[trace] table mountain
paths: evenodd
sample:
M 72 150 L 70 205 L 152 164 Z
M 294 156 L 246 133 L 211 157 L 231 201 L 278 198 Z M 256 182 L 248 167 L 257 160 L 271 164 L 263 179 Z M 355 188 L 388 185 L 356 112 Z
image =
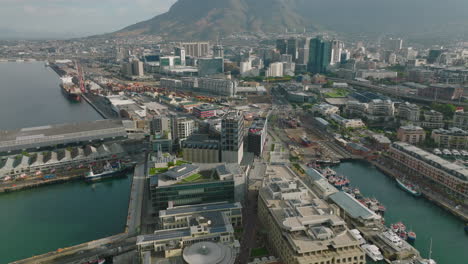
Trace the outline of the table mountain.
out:
M 303 30 L 307 24 L 306 19 L 293 10 L 299 9 L 295 6 L 295 0 L 179 0 L 172 6 L 168 12 L 157 16 L 149 20 L 132 25 L 115 33 L 117 35 L 126 35 L 151 34 L 165 35 L 170 38 L 189 39 L 215 39 L 218 35 L 223 36 L 238 32 L 284 32 L 287 30 Z

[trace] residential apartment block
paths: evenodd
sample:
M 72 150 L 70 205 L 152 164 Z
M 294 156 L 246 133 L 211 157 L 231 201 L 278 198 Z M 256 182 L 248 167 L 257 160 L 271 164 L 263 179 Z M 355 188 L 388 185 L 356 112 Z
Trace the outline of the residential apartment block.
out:
M 445 194 L 456 198 L 468 205 L 468 169 L 454 163 L 450 162 L 407 143 L 401 142 L 397 142 L 391 145 L 388 157 L 393 164 L 393 167 L 397 169 L 401 172 L 413 177 L 417 177 L 422 181 L 436 186 Z

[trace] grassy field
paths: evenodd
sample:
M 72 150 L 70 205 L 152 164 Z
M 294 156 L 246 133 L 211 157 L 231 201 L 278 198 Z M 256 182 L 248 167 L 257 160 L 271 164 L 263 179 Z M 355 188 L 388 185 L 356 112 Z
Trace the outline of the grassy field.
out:
M 255 248 L 251 250 L 251 257 L 258 257 L 267 256 L 269 253 L 267 249 L 263 248 Z
M 202 182 L 208 180 L 210 180 L 211 179 L 200 174 L 194 174 L 180 181 L 182 182 L 179 183 L 189 183 Z
M 344 97 L 348 96 L 349 92 L 347 90 L 343 89 L 335 89 L 333 92 L 325 93 L 325 96 L 331 98 L 337 98 Z
M 168 170 L 168 168 L 150 168 L 149 172 L 151 176 L 152 175 L 155 175 L 161 173 L 167 172 Z

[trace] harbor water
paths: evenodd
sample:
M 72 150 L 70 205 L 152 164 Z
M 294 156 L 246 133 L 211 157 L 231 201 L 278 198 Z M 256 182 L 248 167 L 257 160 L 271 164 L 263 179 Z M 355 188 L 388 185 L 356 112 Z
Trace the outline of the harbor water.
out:
M 58 249 L 124 232 L 130 192 L 131 176 L 123 179 L 110 180 L 98 183 L 90 184 L 79 181 L 58 185 L 42 187 L 35 189 L 0 195 L 0 263 L 5 263 Z M 0 64 L 0 130 L 4 130 L 53 124 L 89 121 L 102 119 L 98 113 L 89 105 L 85 102 L 77 103 L 70 102 L 63 96 L 59 87 L 59 78 L 53 70 L 44 66 L 44 62 L 29 62 L 19 63 L 9 62 Z
M 345 162 L 333 168 L 338 174 L 347 176 L 353 187 L 358 187 L 364 196 L 378 199 L 387 209 L 385 216 L 385 221 L 387 225 L 401 221 L 410 229 L 416 232 L 417 238 L 413 245 L 418 249 L 423 257 L 427 258 L 429 254 L 430 242 L 432 237 L 432 257 L 439 264 L 468 264 L 468 236 L 464 231 L 464 223 L 453 215 L 422 197 L 417 198 L 412 196 L 398 187 L 393 179 L 386 176 L 369 163 L 361 161 L 354 161 L 352 162 Z
M 7 130 L 11 129 L 65 123 L 70 123 L 102 119 L 100 115 L 86 102 L 74 103 L 67 100 L 63 95 L 59 86 L 60 80 L 57 74 L 50 68 L 44 66 L 44 62 L 0 62 L 0 130 Z
M 0 263 L 6 263 L 44 253 L 121 233 L 125 230 L 131 181 L 131 177 L 103 181 L 91 184 L 79 181 L 27 190 L 18 192 L 0 195 Z

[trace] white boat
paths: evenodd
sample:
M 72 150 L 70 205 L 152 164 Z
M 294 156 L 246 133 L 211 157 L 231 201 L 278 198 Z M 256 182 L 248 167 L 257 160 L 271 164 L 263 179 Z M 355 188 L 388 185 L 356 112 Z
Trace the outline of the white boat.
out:
M 451 151 L 447 149 L 443 149 L 443 154 L 446 155 L 452 155 Z
M 403 243 L 401 238 L 393 232 L 391 231 L 387 231 L 383 233 L 383 237 L 390 242 L 396 246 L 401 247 Z
M 126 169 L 121 166 L 120 162 L 119 162 L 117 167 L 113 168 L 108 162 L 101 173 L 95 174 L 92 168 L 90 168 L 90 170 L 86 176 L 85 175 L 85 180 L 88 181 L 97 181 L 103 179 L 109 178 L 121 175 L 125 175 L 125 173 Z
M 366 240 L 364 239 L 359 231 L 360 230 L 355 229 L 351 229 L 353 230 L 350 230 L 351 235 L 357 240 L 359 241 L 360 245 L 366 244 Z
M 380 261 L 384 259 L 378 247 L 374 245 L 370 244 L 365 244 L 360 247 L 363 249 L 367 256 L 369 256 L 374 262 L 376 261 Z

